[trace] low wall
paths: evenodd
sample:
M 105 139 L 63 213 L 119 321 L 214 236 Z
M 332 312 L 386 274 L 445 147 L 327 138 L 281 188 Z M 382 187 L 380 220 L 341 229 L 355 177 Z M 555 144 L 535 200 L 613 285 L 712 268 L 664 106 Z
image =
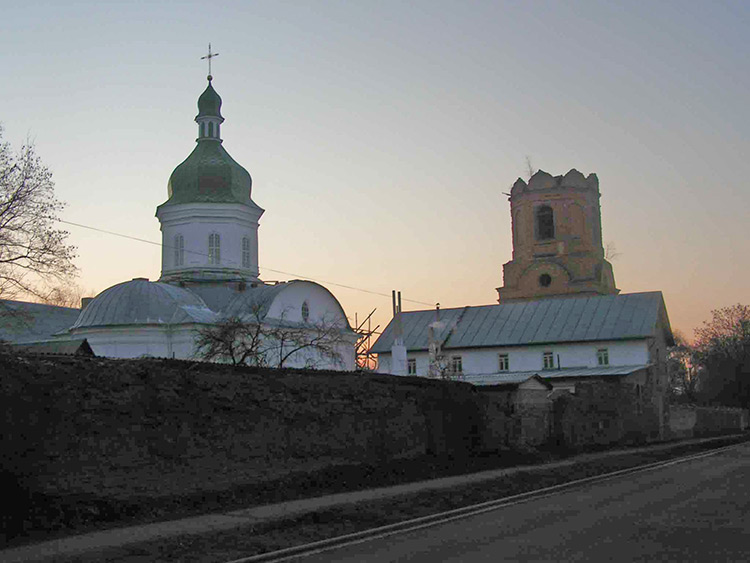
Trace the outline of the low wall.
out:
M 90 494 L 115 498 L 151 497 L 230 489 L 234 486 L 266 482 L 299 472 L 308 472 L 344 464 L 370 464 L 434 454 L 463 458 L 482 451 L 556 443 L 571 448 L 651 439 L 657 415 L 647 405 L 638 405 L 628 388 L 609 382 L 579 385 L 575 396 L 559 392 L 551 403 L 547 392 L 489 392 L 465 383 L 420 378 L 288 370 L 265 370 L 167 360 L 121 360 L 0 355 L 0 409 L 2 416 L 0 460 L 3 477 L 20 479 L 25 486 L 53 494 Z M 671 409 L 672 437 L 700 436 L 745 429 L 748 423 L 747 411 L 736 409 Z
M 536 447 L 547 443 L 550 437 L 552 409 L 547 391 L 529 390 L 514 390 L 488 388 L 480 390 L 484 416 L 483 439 L 482 443 L 483 449 L 489 451 L 512 448 Z
M 667 436 L 673 439 L 709 436 L 725 433 L 745 431 L 749 425 L 750 414 L 747 409 L 723 407 L 705 407 L 690 405 L 671 405 L 669 409 Z
M 155 496 L 226 488 L 340 464 L 367 463 L 432 454 L 466 457 L 478 447 L 482 420 L 476 391 L 468 384 L 389 376 L 271 370 L 234 369 L 230 367 L 165 360 L 121 360 L 0 356 L 0 406 L 3 412 L 2 469 L 33 483 L 37 489 L 56 494 L 88 493 L 110 497 Z

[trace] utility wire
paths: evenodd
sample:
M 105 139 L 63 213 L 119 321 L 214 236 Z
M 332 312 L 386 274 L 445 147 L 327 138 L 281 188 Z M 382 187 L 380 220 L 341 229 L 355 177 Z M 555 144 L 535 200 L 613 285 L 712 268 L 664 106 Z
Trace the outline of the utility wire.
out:
M 307 280 L 370 294 L 387 298 L 391 298 L 391 295 L 384 293 L 330 281 L 317 279 L 302 275 L 266 267 L 265 266 L 262 270 L 294 277 L 294 278 Z M 175 247 L 153 241 L 82 224 L 58 219 L 58 222 L 65 224 L 131 240 L 170 249 L 174 249 Z M 434 304 L 413 299 L 403 298 L 402 300 L 408 302 L 432 307 Z M 182 251 L 201 256 L 208 257 L 208 254 L 192 250 L 184 250 Z

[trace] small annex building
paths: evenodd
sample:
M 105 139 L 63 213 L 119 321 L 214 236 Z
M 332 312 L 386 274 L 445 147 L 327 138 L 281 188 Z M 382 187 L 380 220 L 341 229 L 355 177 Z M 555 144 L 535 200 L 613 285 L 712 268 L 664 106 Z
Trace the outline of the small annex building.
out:
M 666 355 L 673 338 L 664 299 L 660 291 L 624 294 L 616 287 L 613 269 L 605 257 L 602 241 L 599 182 L 595 174 L 586 177 L 574 169 L 556 178 L 541 170 L 534 174 L 528 183 L 518 178 L 509 197 L 513 240 L 512 259 L 503 266 L 503 285 L 497 289 L 498 304 L 405 312 L 398 311 L 370 351 L 377 354 L 379 373 L 459 379 L 490 390 L 510 385 L 534 385 L 532 378 L 539 378 L 552 386 L 551 396 L 562 391 L 574 393 L 580 384 L 606 380 L 624 383 L 639 409 L 647 407 L 663 426 L 667 386 Z
M 269 328 L 266 334 L 295 334 L 298 341 L 307 333 L 311 339 L 319 338 L 324 329 L 328 348 L 325 354 L 319 354 L 313 346 L 301 348 L 285 358 L 285 366 L 352 371 L 355 367 L 355 335 L 341 305 L 332 293 L 322 285 L 306 280 L 266 283 L 260 279 L 258 244 L 259 221 L 264 211 L 252 198 L 252 178 L 246 169 L 235 161 L 224 148 L 221 136 L 222 102 L 208 75 L 208 86 L 198 99 L 198 136 L 194 150 L 171 174 L 167 187 L 167 200 L 157 207 L 156 214 L 161 226 L 162 238 L 161 276 L 156 282 L 139 277 L 110 287 L 92 299 L 85 299 L 80 310 L 19 302 L 2 302 L 9 314 L 0 317 L 0 338 L 12 343 L 28 343 L 55 340 L 80 341 L 84 339 L 97 356 L 128 358 L 148 356 L 187 359 L 196 359 L 196 337 L 202 329 L 231 318 Z M 280 354 L 267 344 L 262 364 L 274 366 Z

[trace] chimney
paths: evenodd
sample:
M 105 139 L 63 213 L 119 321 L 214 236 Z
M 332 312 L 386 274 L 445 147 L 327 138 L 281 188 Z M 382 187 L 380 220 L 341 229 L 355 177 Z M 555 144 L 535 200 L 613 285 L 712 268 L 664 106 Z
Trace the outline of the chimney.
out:
M 81 300 L 81 308 L 80 306 L 81 311 L 85 310 L 90 303 L 92 300 L 93 302 L 94 297 L 82 297 Z

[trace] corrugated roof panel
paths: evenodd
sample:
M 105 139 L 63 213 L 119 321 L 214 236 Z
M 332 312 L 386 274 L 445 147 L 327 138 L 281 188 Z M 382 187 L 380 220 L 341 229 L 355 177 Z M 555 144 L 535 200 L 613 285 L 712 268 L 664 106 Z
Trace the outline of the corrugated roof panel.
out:
M 529 302 L 529 305 L 532 311 L 531 317 L 525 325 L 524 330 L 520 332 L 519 342 L 540 342 L 539 338 L 540 328 L 549 310 L 553 300 L 539 300 L 541 301 Z
M 587 300 L 583 299 L 565 299 L 565 318 L 563 326 L 559 334 L 562 335 L 571 335 L 575 334 L 581 321 Z
M 80 313 L 79 309 L 9 300 L 0 300 L 0 340 L 5 340 L 9 342 L 25 342 L 46 339 L 59 332 L 66 331 L 75 323 Z
M 586 333 L 585 340 L 601 339 L 600 334 L 614 299 L 599 300 L 595 299 L 591 301 L 597 306 Z
M 632 306 L 634 314 L 629 327 L 628 332 L 632 334 L 639 334 L 648 329 L 651 324 L 649 321 L 649 311 L 654 305 L 652 300 L 645 299 L 633 300 Z
M 599 330 L 599 339 L 610 339 L 615 333 L 615 328 L 617 321 L 625 306 L 625 300 L 612 299 L 608 312 L 603 321 Z
M 436 336 L 441 340 L 449 336 L 446 348 L 506 346 L 551 342 L 596 341 L 629 338 L 641 338 L 653 336 L 663 299 L 660 292 L 584 297 L 552 298 L 477 307 L 446 309 L 441 310 L 441 321 L 445 323 L 445 329 Z M 434 311 L 417 311 L 402 313 L 405 330 L 407 349 L 428 349 L 427 328 L 434 319 Z M 374 353 L 388 353 L 393 342 L 392 321 L 373 347 Z
M 447 340 L 448 346 L 455 346 L 455 343 L 459 343 L 463 342 L 466 336 L 466 330 L 473 330 L 473 321 L 475 317 L 474 313 L 476 309 L 468 306 L 461 309 L 458 315 L 454 320 L 451 332 Z
M 537 313 L 538 309 L 536 302 L 523 302 L 517 304 L 513 311 L 512 324 L 509 328 L 510 332 L 507 334 L 506 341 L 514 344 L 523 341 L 523 335 L 526 331 L 529 324 L 533 322 L 534 315 Z
M 557 320 L 560 316 L 564 307 L 564 300 L 559 299 L 557 300 L 549 300 L 549 307 L 541 323 L 537 332 L 536 339 L 537 342 L 557 341 L 559 337 L 559 333 L 556 333 L 554 327 Z
M 544 340 L 549 341 L 557 341 L 563 333 L 563 329 L 568 315 L 569 315 L 570 306 L 566 304 L 566 300 L 558 300 L 559 302 L 555 308 L 554 314 L 551 319 L 547 329 L 543 336 Z
M 578 340 L 582 341 L 585 340 L 592 322 L 594 316 L 596 312 L 598 303 L 596 301 L 586 297 L 583 301 L 583 307 L 579 314 L 579 320 L 574 331 L 570 336 L 572 340 Z
M 476 346 L 480 336 L 484 322 L 488 318 L 489 311 L 487 307 L 471 307 L 466 313 L 462 322 L 466 327 L 461 336 L 461 345 L 466 346 Z
M 628 306 L 626 301 L 623 300 L 623 307 L 619 314 L 612 330 L 613 338 L 617 335 L 624 335 L 628 334 L 635 311 L 633 307 Z
M 486 306 L 487 312 L 487 318 L 484 323 L 482 332 L 477 340 L 477 345 L 483 346 L 493 342 L 498 341 L 498 336 L 506 325 L 510 317 L 511 309 L 507 307 L 498 307 L 494 306 Z

